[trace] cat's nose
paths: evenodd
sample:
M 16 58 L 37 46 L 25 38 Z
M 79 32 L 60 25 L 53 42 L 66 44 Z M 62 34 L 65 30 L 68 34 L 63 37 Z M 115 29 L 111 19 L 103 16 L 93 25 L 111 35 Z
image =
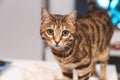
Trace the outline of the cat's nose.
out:
M 60 41 L 55 41 L 56 45 L 57 47 Z
M 55 38 L 54 36 L 54 41 L 56 44 L 54 45 L 58 46 L 60 42 L 60 36 L 56 36 Z
M 54 42 L 58 45 L 60 41 L 56 41 Z

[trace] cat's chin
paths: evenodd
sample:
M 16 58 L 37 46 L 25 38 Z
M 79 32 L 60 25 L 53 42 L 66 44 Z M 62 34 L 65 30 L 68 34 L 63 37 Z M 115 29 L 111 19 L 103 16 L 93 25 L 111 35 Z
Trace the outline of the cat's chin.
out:
M 64 48 L 65 47 L 57 46 L 50 46 L 51 49 L 57 49 L 58 50 L 59 49 L 60 50 Z
M 55 46 L 51 48 L 58 49 L 62 49 L 62 47 Z

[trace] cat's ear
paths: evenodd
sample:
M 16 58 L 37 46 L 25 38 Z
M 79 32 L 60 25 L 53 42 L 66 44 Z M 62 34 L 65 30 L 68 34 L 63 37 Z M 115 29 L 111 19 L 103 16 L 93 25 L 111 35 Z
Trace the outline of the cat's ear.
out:
M 77 17 L 77 12 L 78 11 L 74 10 L 69 14 L 67 16 L 67 20 L 68 20 L 72 22 L 76 22 L 75 21 Z
M 44 8 L 42 8 L 41 13 L 41 19 L 44 20 L 49 20 L 50 16 L 49 12 Z

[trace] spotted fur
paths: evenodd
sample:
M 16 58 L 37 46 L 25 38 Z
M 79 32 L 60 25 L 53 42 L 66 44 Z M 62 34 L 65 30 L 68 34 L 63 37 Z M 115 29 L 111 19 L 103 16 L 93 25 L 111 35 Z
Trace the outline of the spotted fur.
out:
M 53 54 L 55 58 L 58 62 L 60 66 L 64 76 L 64 80 L 74 80 L 72 79 L 76 80 L 74 76 L 72 76 L 76 74 L 78 80 L 88 80 L 90 76 L 94 76 L 98 75 L 96 73 L 95 66 L 97 62 L 100 62 L 101 66 L 101 80 L 106 80 L 106 67 L 109 57 L 109 52 L 110 42 L 114 29 L 112 25 L 109 17 L 106 13 L 105 11 L 97 9 L 98 10 L 91 11 L 84 15 L 78 19 L 76 19 L 76 14 L 77 12 L 75 10 L 70 13 L 71 14 L 64 15 L 50 14 L 47 10 L 43 9 L 42 10 L 42 20 L 40 32 L 43 39 L 50 47 Z M 65 35 L 64 37 L 63 33 L 66 29 L 67 30 L 65 34 L 67 33 L 66 37 Z M 75 70 L 75 74 L 74 72 L 73 70 Z M 68 30 L 68 34 L 67 32 Z

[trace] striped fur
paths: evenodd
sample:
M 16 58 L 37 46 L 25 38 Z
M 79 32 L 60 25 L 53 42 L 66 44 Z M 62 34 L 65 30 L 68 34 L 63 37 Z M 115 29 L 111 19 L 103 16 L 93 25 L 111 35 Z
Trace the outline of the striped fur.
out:
M 50 47 L 53 54 L 55 58 L 58 62 L 62 70 L 64 76 L 64 80 L 73 80 L 73 69 L 75 69 L 78 76 L 78 80 L 88 80 L 90 76 L 94 76 L 98 75 L 96 73 L 95 66 L 97 62 L 100 62 L 101 66 L 101 80 L 106 80 L 106 65 L 109 58 L 109 48 L 110 42 L 114 29 L 110 21 L 110 20 L 109 16 L 105 12 L 101 10 L 97 10 L 91 11 L 85 15 L 78 19 L 76 19 L 76 11 L 74 11 L 67 15 L 57 15 L 49 14 L 44 8 L 42 11 L 42 20 L 40 32 L 43 39 Z M 48 29 L 52 29 L 54 32 L 54 34 L 53 35 L 49 35 L 47 32 Z M 64 30 L 68 30 L 69 32 L 70 33 L 66 36 L 63 36 L 62 34 Z

